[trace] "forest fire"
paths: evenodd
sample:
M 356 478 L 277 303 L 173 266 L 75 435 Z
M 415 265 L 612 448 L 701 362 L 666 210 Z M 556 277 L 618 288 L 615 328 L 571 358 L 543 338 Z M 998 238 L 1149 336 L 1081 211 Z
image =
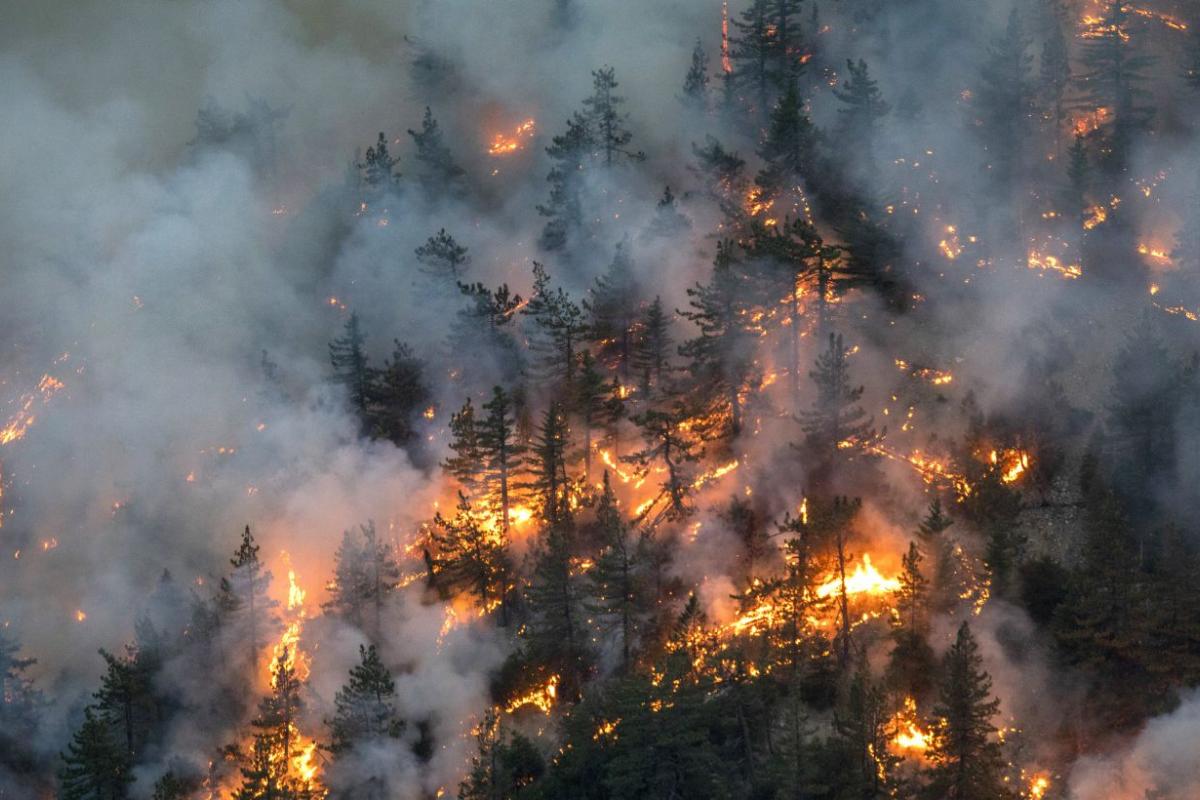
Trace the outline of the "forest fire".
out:
M 530 117 L 517 125 L 511 134 L 497 133 L 492 137 L 487 151 L 490 156 L 499 157 L 510 155 L 522 149 L 534 135 L 536 131 L 536 121 Z
M 555 706 L 560 678 L 556 675 L 552 675 L 544 685 L 536 687 L 525 693 L 508 701 L 504 709 L 506 713 L 511 714 L 520 709 L 527 706 L 532 706 L 544 714 L 549 715 Z
M 844 579 L 840 576 L 831 576 L 816 588 L 816 597 L 827 598 L 844 593 L 851 596 L 863 594 L 878 596 L 888 596 L 899 588 L 899 580 L 895 578 L 885 578 L 874 566 L 869 553 L 864 553 L 861 560 Z
M 934 386 L 944 386 L 953 382 L 953 375 L 950 371 L 939 370 L 927 367 L 921 367 L 915 366 L 902 359 L 895 359 L 894 362 L 898 369 L 912 377 L 927 381 Z
M 1000 478 L 1002 482 L 1009 484 L 1017 482 L 1029 469 L 1031 465 L 1030 455 L 1023 450 L 1007 449 L 1000 452 L 993 450 L 989 452 L 989 462 L 1000 470 Z
M 1161 265 L 1169 265 L 1173 262 L 1170 253 L 1163 248 L 1143 243 L 1139 243 L 1137 249 L 1138 253 L 1155 263 Z
M 902 707 L 895 713 L 891 720 L 891 725 L 896 732 L 889 743 L 894 752 L 905 757 L 922 758 L 931 745 L 931 735 L 921 727 L 921 721 L 917 711 L 917 705 L 915 699 L 909 696 L 904 698 Z
M 463 20 L 434 2 L 403 33 L 355 9 L 339 15 L 285 3 L 232 38 L 223 5 L 181 0 L 146 16 L 109 3 L 105 28 L 131 32 L 129 53 L 87 33 L 97 14 L 16 20 L 12 150 L 54 156 L 0 165 L 11 203 L 3 455 L 0 595 L 0 794 L 69 800 L 322 800 L 334 798 L 714 797 L 1105 798 L 1098 780 L 1163 747 L 1161 729 L 1193 734 L 1200 614 L 1187 580 L 1200 566 L 1187 520 L 1200 499 L 1190 455 L 1200 450 L 1197 358 L 1199 233 L 1200 41 L 1185 3 L 1113 0 L 1020 3 L 744 1 L 740 6 L 557 1 L 529 14 L 485 2 Z M 209 56 L 147 78 L 134 56 L 184 26 Z M 74 379 L 58 362 L 26 373 L 30 357 L 68 347 L 87 358 Z M 238 101 L 237 65 L 253 64 L 267 98 Z M 1184 797 L 1186 781 L 1163 772 L 1145 792 Z M 32 58 L 46 42 L 78 45 L 66 59 Z M 183 117 L 199 86 L 221 96 Z
M 1082 270 L 1079 264 L 1064 264 L 1058 257 L 1040 252 L 1032 249 L 1027 255 L 1027 264 L 1029 269 L 1045 272 L 1055 272 L 1065 279 L 1076 279 L 1082 276 Z
M 0 446 L 9 444 L 23 438 L 29 429 L 38 419 L 34 408 L 35 404 L 45 405 L 64 387 L 63 382 L 46 373 L 40 380 L 35 390 L 22 396 L 19 408 L 0 431 Z

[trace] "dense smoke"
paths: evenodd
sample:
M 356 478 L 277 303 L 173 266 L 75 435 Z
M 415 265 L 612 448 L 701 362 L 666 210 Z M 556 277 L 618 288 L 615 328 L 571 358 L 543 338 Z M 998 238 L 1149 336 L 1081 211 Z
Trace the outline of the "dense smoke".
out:
M 1200 260 L 1195 102 L 1199 18 L 1189 4 L 1144 0 L 1120 25 L 1132 52 L 1155 55 L 1136 99 L 1158 113 L 1119 140 L 1079 82 L 1099 66 L 1083 61 L 1114 7 L 1104 0 L 806 0 L 797 4 L 805 51 L 792 54 L 802 113 L 820 132 L 817 155 L 768 192 L 770 121 L 752 83 L 724 84 L 722 15 L 740 21 L 749 1 L 420 0 L 329 5 L 315 0 L 47 2 L 10 8 L 0 29 L 0 222 L 5 290 L 0 296 L 0 398 L 14 435 L 1 436 L 0 631 L 36 662 L 23 673 L 42 694 L 25 755 L 0 760 L 0 798 L 56 797 L 55 775 L 107 668 L 97 649 L 120 655 L 151 626 L 194 637 L 196 604 L 214 603 L 248 524 L 284 620 L 302 631 L 305 739 L 325 745 L 339 690 L 372 643 L 393 679 L 402 732 L 315 758 L 329 796 L 425 798 L 458 792 L 494 707 L 505 729 L 529 736 L 551 774 L 570 730 L 570 687 L 556 672 L 547 708 L 513 701 L 553 671 L 524 650 L 527 605 L 558 522 L 528 499 L 532 521 L 515 522 L 509 545 L 515 623 L 436 579 L 435 513 L 452 519 L 463 482 L 450 474 L 452 417 L 470 397 L 479 416 L 497 384 L 515 397 L 517 439 L 534 445 L 549 404 L 574 400 L 535 364 L 544 344 L 524 305 L 559 290 L 585 304 L 624 256 L 633 270 L 639 320 L 656 297 L 669 318 L 673 370 L 651 403 L 650 380 L 599 364 L 633 399 L 583 463 L 580 419 L 571 411 L 572 514 L 591 532 L 606 464 L 627 522 L 655 542 L 657 603 L 638 664 L 661 680 L 675 622 L 694 594 L 709 630 L 741 633 L 758 576 L 769 583 L 785 571 L 784 542 L 843 495 L 862 499 L 837 541 L 842 576 L 821 598 L 844 603 L 822 635 L 841 675 L 827 695 L 843 703 L 856 658 L 881 677 L 890 661 L 892 605 L 856 609 L 852 642 L 845 572 L 871 564 L 881 576 L 864 597 L 897 590 L 905 553 L 934 496 L 946 503 L 965 589 L 930 617 L 926 639 L 939 660 L 968 620 L 991 678 L 1007 769 L 1021 797 L 1192 797 L 1200 783 L 1185 744 L 1200 732 L 1191 671 L 1142 666 L 1110 716 L 1097 710 L 1123 674 L 1064 645 L 1063 611 L 1111 518 L 1147 576 L 1169 575 L 1174 533 L 1193 558 L 1200 430 L 1195 362 Z M 164 797 L 233 797 L 260 697 L 273 691 L 271 634 L 254 663 L 221 662 L 206 672 L 181 655 L 165 659 L 152 682 L 172 707 L 132 766 L 129 796 L 149 799 L 164 773 L 207 776 L 205 787 Z M 711 379 L 678 349 L 700 331 L 684 314 L 713 278 L 719 240 L 736 241 L 738 270 L 766 275 L 777 256 L 750 245 L 807 218 L 812 234 L 862 269 L 788 318 L 788 286 L 744 289 L 772 295 L 732 353 L 745 372 Z M 612 166 L 571 178 L 585 209 L 565 247 L 546 243 L 553 151 L 611 66 L 625 129 Z M 397 340 L 420 362 L 423 388 L 404 437 L 368 429 L 330 354 L 354 315 L 373 366 L 399 362 Z M 632 462 L 646 437 L 635 416 L 698 398 L 733 380 L 731 409 L 693 414 L 722 424 L 686 468 L 687 513 L 651 490 L 666 468 Z M 389 601 L 373 622 L 321 612 L 337 586 L 334 561 L 345 532 L 371 525 L 400 567 Z M 825 400 L 810 373 L 836 329 L 873 434 L 834 439 L 828 475 L 805 448 L 804 413 Z M 463 331 L 468 287 L 432 278 L 417 251 L 443 229 L 469 250 L 461 281 L 520 293 L 496 338 Z M 997 64 L 1039 87 L 1014 107 L 1027 124 L 1016 157 L 988 129 L 1005 119 Z M 415 149 L 427 107 L 462 175 L 431 185 Z M 843 96 L 861 58 L 887 106 L 855 137 Z M 626 668 L 612 630 L 597 628 L 583 708 Z M 1061 120 L 1044 99 L 1050 30 L 1062 26 L 1072 73 Z M 714 139 L 747 162 L 733 192 L 699 167 L 699 150 Z M 696 45 L 708 55 L 706 100 L 690 102 L 682 87 Z M 1071 146 L 1087 149 L 1088 191 L 1072 197 Z M 381 141 L 402 177 L 367 185 Z M 1016 67 L 1003 51 L 1014 9 L 1025 22 Z M 819 738 L 836 725 L 832 699 L 805 717 Z M 603 552 L 593 531 L 571 554 L 585 572 Z M 1198 639 L 1183 631 L 1163 649 L 1194 660 Z M 1120 427 L 1121 408 L 1166 416 L 1158 421 Z M 898 771 L 923 776 L 922 756 L 900 751 Z M 756 571 L 743 528 L 767 542 Z M 230 648 L 245 632 L 226 625 L 213 640 Z M 533 264 L 545 265 L 550 289 L 537 294 Z M 306 598 L 289 605 L 289 569 Z M 772 85 L 767 107 L 785 106 L 786 92 Z M 589 331 L 579 349 L 613 347 Z M 932 687 L 918 728 L 931 730 Z M 243 746 L 221 771 L 222 747 Z M 744 734 L 753 767 L 758 730 Z

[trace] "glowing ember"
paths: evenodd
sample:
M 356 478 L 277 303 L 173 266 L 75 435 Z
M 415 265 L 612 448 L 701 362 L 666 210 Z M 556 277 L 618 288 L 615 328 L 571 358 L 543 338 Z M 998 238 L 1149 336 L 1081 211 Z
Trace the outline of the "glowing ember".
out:
M 523 695 L 509 701 L 505 708 L 506 712 L 511 714 L 516 710 L 525 706 L 534 706 L 544 714 L 550 714 L 556 701 L 559 679 L 558 675 L 553 675 L 544 686 L 537 687 Z
M 963 247 L 961 243 L 955 226 L 951 225 L 946 227 L 946 237 L 939 242 L 938 249 L 947 259 L 952 261 L 957 259 L 963 252 Z
M 1139 254 L 1161 264 L 1170 264 L 1172 261 L 1170 254 L 1163 248 L 1151 246 L 1144 243 L 1140 243 L 1137 248 Z
M 38 401 L 43 406 L 63 388 L 63 383 L 48 374 L 44 374 L 39 382 L 35 391 L 25 394 L 21 399 L 19 408 L 10 418 L 8 422 L 0 431 L 0 445 L 6 445 L 23 438 L 31 426 L 35 423 L 37 418 L 34 412 L 34 406 Z
M 1030 781 L 1028 795 L 1031 800 L 1042 800 L 1046 794 L 1051 785 L 1049 777 L 1044 774 L 1037 774 Z
M 1032 270 L 1051 271 L 1059 273 L 1064 279 L 1075 279 L 1081 277 L 1082 273 L 1080 265 L 1076 264 L 1065 264 L 1056 256 L 1041 253 L 1032 249 L 1028 254 L 1027 259 L 1028 268 Z

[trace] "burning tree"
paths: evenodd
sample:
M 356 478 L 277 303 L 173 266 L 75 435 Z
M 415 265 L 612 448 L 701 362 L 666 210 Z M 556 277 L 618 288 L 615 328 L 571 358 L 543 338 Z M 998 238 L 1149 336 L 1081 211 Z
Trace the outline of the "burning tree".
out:
M 636 464 L 641 475 L 646 475 L 660 463 L 664 477 L 660 485 L 661 493 L 638 509 L 635 514 L 640 519 L 646 516 L 659 500 L 665 497 L 668 502 L 663 514 L 668 519 L 678 519 L 690 513 L 688 499 L 692 490 L 691 465 L 698 461 L 703 450 L 696 437 L 704 432 L 692 429 L 691 409 L 681 400 L 675 400 L 668 410 L 650 409 L 632 418 L 641 430 L 646 447 L 622 458 L 627 463 Z
M 478 424 L 478 467 L 485 502 L 497 511 L 501 530 L 507 534 L 511 525 L 511 512 L 518 495 L 517 477 L 525 466 L 527 448 L 516 437 L 512 398 L 498 386 L 493 388 L 492 398 L 482 406 L 487 415 Z
M 435 529 L 430 537 L 436 551 L 432 559 L 434 581 L 446 594 L 464 588 L 477 598 L 481 608 L 490 611 L 498 606 L 504 608 L 511 568 L 507 537 L 500 526 L 488 525 L 472 507 L 466 496 L 460 493 L 455 516 L 448 520 L 439 513 L 434 520 Z
M 235 795 L 236 800 L 306 800 L 325 797 L 325 792 L 315 780 L 316 766 L 312 761 L 316 747 L 315 743 L 305 742 L 299 733 L 298 724 L 304 704 L 300 696 L 302 682 L 296 674 L 296 651 L 283 647 L 272 668 L 271 692 L 260 701 L 258 714 L 251 723 L 255 731 L 249 753 L 245 755 L 241 769 L 242 783 Z

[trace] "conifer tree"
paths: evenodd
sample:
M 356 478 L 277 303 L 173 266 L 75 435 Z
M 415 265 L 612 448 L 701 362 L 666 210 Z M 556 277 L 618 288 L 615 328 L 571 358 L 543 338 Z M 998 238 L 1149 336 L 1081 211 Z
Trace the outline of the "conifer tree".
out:
M 131 763 L 137 760 L 151 732 L 150 728 L 153 721 L 154 707 L 152 681 L 154 676 L 138 656 L 136 649 L 131 648 L 125 657 L 117 657 L 101 648 L 100 654 L 106 663 L 106 670 L 101 679 L 101 686 L 94 696 L 96 701 L 95 709 L 118 733 L 126 751 L 126 757 Z
M 429 398 L 429 391 L 424 380 L 424 364 L 406 343 L 394 339 L 394 348 L 391 358 L 385 361 L 382 369 L 377 373 L 373 388 L 372 409 L 376 433 L 399 447 L 408 444 L 418 435 L 413 420 Z
M 771 0 L 753 0 L 750 4 L 737 18 L 730 20 L 732 32 L 729 38 L 728 56 L 732 66 L 731 80 L 738 91 L 749 92 L 753 111 L 758 118 L 765 118 L 770 108 L 771 91 L 774 84 L 774 69 L 777 64 L 775 53 L 777 45 L 776 34 L 772 21 Z
M 603 548 L 588 576 L 591 599 L 588 607 L 601 618 L 603 626 L 617 632 L 620 638 L 621 668 L 626 672 L 632 664 L 632 651 L 641 626 L 645 603 L 644 579 L 638 544 L 630 539 L 628 528 L 623 518 L 609 479 L 609 474 L 606 470 L 603 476 L 602 493 L 597 505 L 596 515 Z
M 669 185 L 664 187 L 664 191 L 656 206 L 654 216 L 647 229 L 643 232 L 642 237 L 646 239 L 652 239 L 656 238 L 669 240 L 682 234 L 691 229 L 692 225 L 691 220 L 680 211 L 676 197 Z
M 549 275 L 542 264 L 533 262 L 534 281 L 532 297 L 520 313 L 532 320 L 534 328 L 531 334 L 530 348 L 536 356 L 530 370 L 537 379 L 551 381 L 569 395 L 573 389 L 578 359 L 577 349 L 585 334 L 584 313 L 561 287 L 552 288 Z
M 722 513 L 722 521 L 733 531 L 742 547 L 743 574 L 747 582 L 752 583 L 757 578 L 762 577 L 761 573 L 767 566 L 766 562 L 774 547 L 770 540 L 762 515 L 751 501 L 735 495 L 730 498 L 729 504 Z
M 889 104 L 885 102 L 877 81 L 870 77 L 868 64 L 861 58 L 857 61 L 847 60 L 847 77 L 843 87 L 834 89 L 834 93 L 843 106 L 838 111 L 837 133 L 839 144 L 869 168 L 873 161 L 876 134 L 881 121 L 891 110 Z
M 436 551 L 433 556 L 434 576 L 439 586 L 449 592 L 465 590 L 477 598 L 480 606 L 489 611 L 499 605 L 502 612 L 501 623 L 506 623 L 506 603 L 510 573 L 512 569 L 507 537 L 503 531 L 495 527 L 489 527 L 473 508 L 464 495 L 460 493 L 455 516 L 448 520 L 439 513 L 435 517 L 431 539 Z
M 624 414 L 624 404 L 620 385 L 614 381 L 607 381 L 589 350 L 585 350 L 581 353 L 579 374 L 575 384 L 571 407 L 578 422 L 582 438 L 581 448 L 583 452 L 584 466 L 583 481 L 590 482 L 591 477 L 592 454 L 597 442 L 609 437 L 607 433 Z M 606 432 L 597 437 L 599 431 Z
M 859 798 L 882 798 L 895 796 L 891 773 L 900 760 L 889 752 L 892 732 L 884 691 L 873 681 L 865 656 L 860 661 L 848 688 L 845 698 L 835 712 L 834 725 L 839 753 L 845 762 L 845 770 L 835 773 L 843 796 Z
M 304 706 L 300 693 L 302 686 L 288 649 L 284 647 L 272 666 L 271 692 L 261 699 L 257 715 L 250 723 L 254 730 L 252 749 L 241 766 L 242 782 L 235 796 L 236 800 L 306 800 L 314 796 L 315 787 L 305 776 L 293 774 L 292 756 L 297 745 L 298 730 L 297 725 Z
M 662 388 L 665 374 L 670 372 L 670 351 L 673 343 L 670 333 L 670 320 L 664 311 L 660 296 L 656 296 L 653 302 L 648 305 L 641 316 L 631 354 L 631 367 L 640 377 L 640 389 L 644 397 L 650 397 L 653 390 Z
M 1116 176 L 1126 172 L 1130 164 L 1134 135 L 1149 127 L 1154 115 L 1154 108 L 1146 102 L 1148 94 L 1144 86 L 1147 79 L 1146 70 L 1156 62 L 1154 57 L 1143 54 L 1129 44 L 1130 6 L 1120 3 L 1113 3 L 1094 27 L 1095 33 L 1084 41 L 1081 59 L 1083 69 L 1075 78 L 1081 94 L 1080 102 L 1086 109 L 1107 108 L 1109 122 L 1100 133 L 1104 139 L 1102 163 L 1110 175 Z
M 336 615 L 357 626 L 378 642 L 382 632 L 382 613 L 389 599 L 395 592 L 400 579 L 400 570 L 391 547 L 379 541 L 374 522 L 370 521 L 365 525 L 360 525 L 357 533 L 347 530 L 335 555 L 334 579 L 328 588 L 330 597 L 321 605 L 325 613 Z
M 260 546 L 256 544 L 248 524 L 242 534 L 241 543 L 230 563 L 233 568 L 228 580 L 229 598 L 235 606 L 234 610 L 241 622 L 242 632 L 249 646 L 251 664 L 256 664 L 261 647 L 278 622 L 274 612 L 279 603 L 267 596 L 267 589 L 272 578 L 270 571 L 264 568 L 258 557 Z
M 930 609 L 937 613 L 944 613 L 950 610 L 957 604 L 965 590 L 961 567 L 955 555 L 955 542 L 945 533 L 954 523 L 945 513 L 940 498 L 935 496 L 930 503 L 927 514 L 917 527 L 916 536 L 923 560 L 928 561 L 931 566 L 929 596 Z
M 1116 472 L 1114 487 L 1136 518 L 1143 518 L 1154 511 L 1156 491 L 1169 482 L 1175 459 L 1174 421 L 1180 398 L 1180 374 L 1162 340 L 1157 334 L 1149 314 L 1145 313 L 1129 333 L 1125 342 L 1113 361 L 1113 384 L 1109 409 L 1109 428 L 1114 454 L 1120 467 Z
M 946 654 L 942 664 L 938 702 L 932 711 L 935 722 L 933 742 L 927 753 L 929 764 L 924 796 L 932 800 L 972 800 L 979 798 L 1002 800 L 1013 797 L 1003 779 L 1004 764 L 992 719 L 998 711 L 999 701 L 991 697 L 991 679 L 983 669 L 977 643 L 965 620 L 958 630 L 955 642 Z
M 745 170 L 746 162 L 737 153 L 726 149 L 717 139 L 708 134 L 703 147 L 693 144 L 692 149 L 696 162 L 688 168 L 696 176 L 707 196 L 715 202 L 728 221 L 741 223 L 745 215 L 742 203 L 746 195 L 747 181 Z
M 569 702 L 577 701 L 581 695 L 583 683 L 593 667 L 594 659 L 586 625 L 586 596 L 581 577 L 572 570 L 569 523 L 550 520 L 536 557 L 533 575 L 526 597 L 531 616 L 525 635 L 528 652 L 535 661 L 545 665 L 560 677 L 558 697 Z
M 366 554 L 358 532 L 347 529 L 344 533 L 340 544 L 334 555 L 334 576 L 327 586 L 329 597 L 322 604 L 322 610 L 327 614 L 338 617 L 357 626 L 362 627 L 366 618 L 364 598 L 367 590 Z
M 698 38 L 692 52 L 690 67 L 684 79 L 681 101 L 685 107 L 695 110 L 706 110 L 708 106 L 708 98 L 710 79 L 708 72 L 709 68 L 708 57 L 701 42 Z
M 1125 686 L 1144 686 L 1140 650 L 1146 634 L 1139 611 L 1146 606 L 1143 582 L 1144 549 L 1116 495 L 1100 471 L 1097 453 L 1089 449 L 1080 468 L 1084 509 L 1084 537 L 1080 563 L 1068 583 L 1066 595 L 1056 610 L 1052 627 L 1061 653 L 1067 663 L 1085 667 L 1099 675 L 1118 680 Z M 1108 716 L 1121 716 L 1110 711 Z
M 1042 106 L 1048 110 L 1053 127 L 1053 136 L 1056 156 L 1060 151 L 1064 115 L 1066 108 L 1065 98 L 1072 76 L 1068 44 L 1064 29 L 1067 22 L 1065 12 L 1057 0 L 1048 0 L 1052 7 L 1047 16 L 1047 28 L 1040 55 L 1039 93 Z
M 1087 148 L 1085 138 L 1077 132 L 1068 153 L 1067 176 L 1068 181 L 1065 193 L 1065 197 L 1068 207 L 1073 213 L 1075 219 L 1082 223 L 1085 214 L 1086 200 L 1090 182 L 1090 168 Z
M 331 738 L 329 749 L 336 759 L 345 756 L 357 746 L 381 739 L 399 737 L 405 725 L 395 708 L 395 683 L 378 654 L 374 644 L 368 647 L 360 646 L 360 663 L 350 669 L 348 682 L 336 693 L 334 700 L 335 714 L 328 722 Z
M 770 196 L 775 196 L 799 180 L 812 177 L 818 136 L 817 132 L 807 114 L 797 86 L 793 81 L 785 89 L 778 103 L 771 111 L 766 137 L 757 152 L 766 164 L 756 178 L 756 183 Z
M 442 463 L 442 468 L 456 480 L 461 492 L 469 496 L 474 496 L 481 484 L 484 467 L 484 455 L 480 435 L 481 424 L 477 417 L 472 399 L 468 397 L 462 408 L 457 412 L 452 413 L 449 426 L 451 437 L 449 448 L 452 452 Z
M 468 354 L 484 353 L 489 357 L 492 379 L 505 384 L 515 383 L 524 366 L 520 349 L 511 329 L 512 321 L 523 302 L 521 295 L 510 292 L 506 283 L 491 291 L 481 283 L 467 284 L 460 283 L 459 287 L 468 304 L 459 311 L 452 325 L 449 340 L 451 353 L 460 358 Z
M 585 170 L 591 159 L 591 153 L 595 143 L 586 118 L 578 113 L 568 120 L 565 132 L 554 137 L 546 151 L 554 163 L 547 176 L 550 192 L 547 202 L 537 206 L 538 213 L 548 218 L 539 239 L 539 246 L 544 250 L 552 252 L 566 250 L 576 245 L 583 236 L 583 184 Z
M 798 81 L 811 54 L 805 51 L 805 39 L 800 19 L 802 0 L 772 0 L 770 12 L 773 39 L 772 46 L 774 57 L 774 63 L 771 68 L 771 76 L 776 88 L 783 90 L 789 85 Z M 814 33 L 819 28 L 813 28 Z
M 626 382 L 633 368 L 632 360 L 639 309 L 638 287 L 628 243 L 624 242 L 617 245 L 613 260 L 604 274 L 597 278 L 582 306 L 588 315 L 588 328 L 596 359 L 615 372 Z
M 510 509 L 516 499 L 517 477 L 525 466 L 526 448 L 516 437 L 512 398 L 500 387 L 495 386 L 490 400 L 482 406 L 487 415 L 479 422 L 478 429 L 479 454 L 483 468 L 482 477 L 489 501 L 498 507 L 501 529 L 507 534 L 511 520 Z
M 892 631 L 893 645 L 887 669 L 887 677 L 892 686 L 915 698 L 925 696 L 932 687 L 932 678 L 936 667 L 934 654 L 927 641 L 929 630 L 929 582 L 921 570 L 922 554 L 918 545 L 914 540 L 903 558 L 900 585 L 895 593 L 896 613 Z
M 987 173 L 1004 196 L 1012 198 L 1013 214 L 1004 213 L 1010 205 L 1003 203 L 1001 229 L 1005 237 L 1018 235 L 1021 216 L 1019 204 L 1022 159 L 1029 133 L 1033 108 L 1033 89 L 1031 82 L 1032 57 L 1028 53 L 1031 43 L 1018 10 L 1013 8 L 1004 33 L 995 40 L 980 71 L 980 83 L 976 95 L 980 124 L 977 128 L 986 152 L 985 159 Z
M 687 289 L 691 310 L 680 310 L 679 314 L 699 327 L 699 335 L 685 342 L 678 350 L 690 363 L 688 371 L 694 385 L 705 402 L 728 413 L 729 423 L 724 435 L 735 436 L 740 433 L 742 421 L 742 391 L 753 375 L 755 357 L 754 338 L 744 325 L 749 310 L 742 298 L 742 282 L 734 271 L 736 261 L 731 240 L 718 243 L 712 276 L 708 284 Z
M 534 744 L 520 733 L 507 734 L 502 728 L 499 716 L 494 710 L 489 709 L 475 731 L 477 750 L 467 774 L 458 790 L 458 800 L 515 800 L 525 792 L 521 791 L 541 777 L 545 769 L 544 761 Z
M 165 773 L 155 783 L 151 800 L 189 800 L 202 786 L 202 782 L 198 777 L 188 774 L 181 774 L 172 770 Z
M 752 227 L 747 253 L 754 262 L 752 274 L 757 284 L 754 300 L 763 306 L 776 304 L 781 296 L 787 298 L 787 317 L 784 323 L 788 328 L 789 348 L 787 364 L 790 397 L 798 401 L 801 374 L 800 353 L 804 308 L 800 299 L 810 285 L 815 284 L 817 304 L 817 333 L 823 336 L 829 329 L 829 302 L 833 296 L 861 283 L 861 277 L 847 270 L 843 262 L 841 249 L 827 244 L 812 223 L 802 218 L 769 227 L 756 223 Z
M 540 518 L 548 525 L 553 526 L 569 520 L 571 514 L 570 497 L 572 483 L 567 471 L 567 459 L 569 444 L 569 429 L 561 405 L 556 401 L 551 401 L 544 413 L 530 448 L 530 474 L 526 487 L 536 498 Z
M 93 707 L 87 707 L 81 727 L 76 731 L 62 756 L 63 765 L 58 774 L 60 788 L 59 797 L 63 800 L 122 800 L 128 796 L 128 788 L 134 781 L 128 752 L 111 734 L 109 725 L 97 715 Z
M 398 185 L 401 175 L 395 168 L 400 161 L 399 157 L 393 157 L 389 154 L 387 136 L 381 131 L 375 145 L 367 149 L 364 160 L 356 165 L 360 183 L 365 188 L 367 198 L 373 198 Z
M 358 415 L 365 431 L 371 415 L 371 403 L 375 390 L 376 378 L 374 370 L 370 367 L 365 350 L 365 339 L 357 314 L 352 312 L 344 326 L 344 335 L 333 340 L 329 346 L 331 364 L 333 369 L 334 381 L 346 387 L 352 408 Z
M 427 196 L 433 198 L 461 193 L 463 189 L 464 170 L 459 166 L 449 148 L 444 142 L 442 132 L 429 107 L 427 106 L 422 120 L 421 131 L 407 130 L 416 147 L 417 178 Z
M 822 635 L 813 628 L 812 622 L 820 602 L 816 592 L 819 564 L 817 557 L 818 526 L 809 524 L 805 518 L 786 515 L 783 521 L 777 524 L 777 533 L 786 537 L 784 544 L 784 573 L 779 577 L 763 584 L 760 593 L 773 599 L 779 625 L 772 637 L 773 660 L 783 668 L 782 674 L 791 686 L 797 686 L 803 678 L 814 655 L 824 650 L 825 644 Z
M 615 93 L 619 85 L 615 78 L 615 69 L 606 66 L 592 72 L 593 80 L 593 94 L 583 101 L 583 114 L 598 150 L 600 163 L 606 168 L 611 168 L 622 158 L 631 161 L 644 161 L 644 153 L 627 149 L 634 136 L 625 126 L 629 117 L 622 109 L 625 98 Z
M 835 218 L 834 227 L 846 257 L 840 269 L 846 274 L 842 285 L 854 285 L 877 291 L 890 308 L 901 311 L 908 307 L 910 286 L 901 261 L 905 245 L 882 203 L 870 197 L 856 196 L 846 199 L 845 206 Z
M 31 748 L 37 734 L 44 698 L 26 671 L 36 663 L 36 659 L 20 657 L 20 644 L 0 626 L 0 774 L 4 774 L 6 767 L 22 772 L 33 771 L 33 752 Z
M 799 414 L 799 420 L 806 436 L 805 447 L 814 457 L 813 479 L 815 484 L 820 485 L 832 477 L 841 442 L 861 444 L 873 438 L 872 421 L 858 403 L 863 393 L 863 387 L 853 387 L 850 380 L 847 350 L 840 334 L 830 334 L 828 347 L 818 358 L 814 370 L 809 373 L 810 379 L 816 384 L 817 398 L 810 410 Z
M 660 462 L 665 471 L 658 498 L 666 498 L 667 506 L 664 515 L 667 519 L 677 519 L 688 515 L 692 511 L 689 498 L 693 490 L 692 465 L 699 461 L 703 451 L 690 433 L 683 430 L 682 423 L 691 417 L 690 410 L 682 400 L 674 400 L 666 410 L 651 408 L 631 418 L 641 431 L 644 448 L 621 458 L 625 462 L 637 465 L 639 472 L 645 475 Z M 655 505 L 651 504 L 644 508 L 641 515 L 647 514 Z
M 459 244 L 455 238 L 442 228 L 414 251 L 422 272 L 435 280 L 452 288 L 458 285 L 470 264 L 468 248 Z

